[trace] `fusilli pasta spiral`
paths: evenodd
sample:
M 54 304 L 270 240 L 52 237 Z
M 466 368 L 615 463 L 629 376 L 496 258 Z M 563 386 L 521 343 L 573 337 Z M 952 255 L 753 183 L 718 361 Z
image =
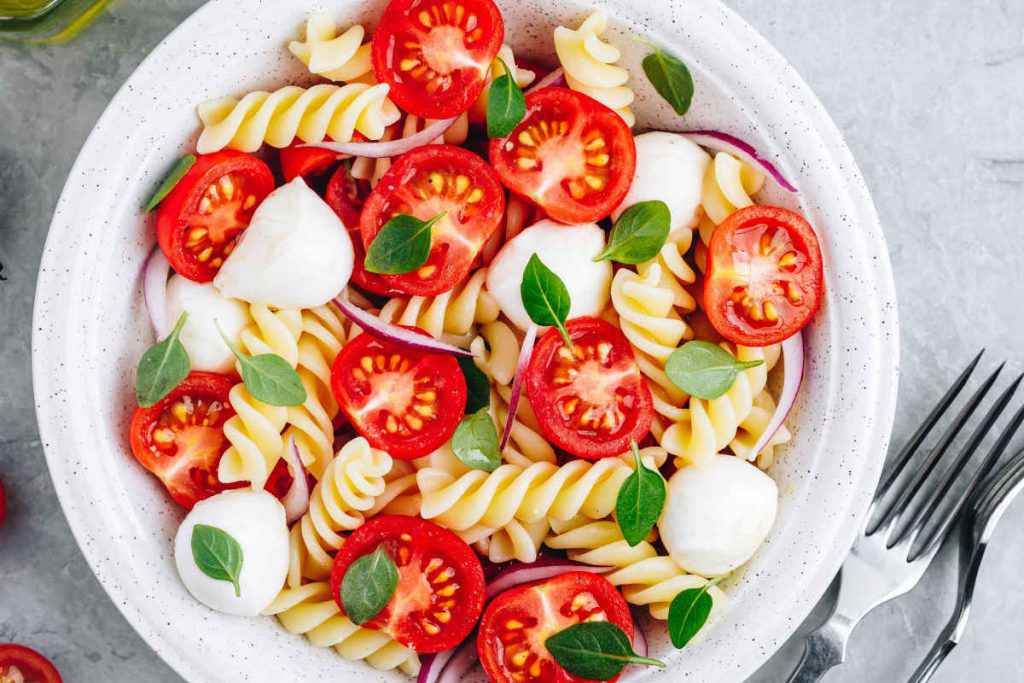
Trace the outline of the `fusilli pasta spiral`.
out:
M 591 97 L 619 113 L 629 126 L 634 126 L 635 118 L 629 106 L 634 99 L 634 92 L 626 85 L 629 75 L 627 70 L 614 64 L 620 59 L 620 50 L 600 38 L 607 27 L 607 16 L 602 12 L 594 12 L 575 30 L 560 26 L 554 30 L 555 48 L 569 87 Z
M 719 224 L 735 211 L 753 204 L 751 196 L 760 190 L 765 180 L 764 175 L 726 152 L 718 152 L 707 169 L 702 187 L 702 206 L 706 214 L 715 225 Z
M 775 456 L 775 447 L 789 442 L 792 436 L 788 429 L 783 424 L 759 453 L 755 454 L 751 452 L 757 441 L 763 434 L 775 410 L 776 402 L 766 389 L 755 398 L 753 408 L 747 417 L 740 425 L 736 436 L 730 443 L 730 450 L 737 456 L 754 462 L 760 469 L 769 469 L 774 462 Z
M 310 72 L 329 80 L 337 82 L 349 82 L 365 78 L 373 79 L 371 53 L 371 43 L 362 43 L 366 33 L 363 26 L 356 24 L 340 34 L 336 24 L 327 13 L 316 13 L 309 17 L 306 24 L 304 41 L 292 41 L 287 48 L 308 67 Z

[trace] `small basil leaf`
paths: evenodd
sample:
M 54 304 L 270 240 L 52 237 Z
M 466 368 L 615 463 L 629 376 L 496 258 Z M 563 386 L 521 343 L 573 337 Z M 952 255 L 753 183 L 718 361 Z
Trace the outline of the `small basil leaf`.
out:
M 242 353 L 227 337 L 216 321 L 214 321 L 222 338 L 238 361 L 241 376 L 246 388 L 253 397 L 266 404 L 278 406 L 294 406 L 303 404 L 307 398 L 307 392 L 296 370 L 277 354 L 269 353 L 252 356 Z
M 764 360 L 748 361 L 739 361 L 728 351 L 713 343 L 704 341 L 690 341 L 674 351 L 666 361 L 665 370 L 668 377 L 675 385 L 690 395 L 703 400 L 713 400 L 725 394 L 732 386 L 739 372 L 762 364 Z
M 357 625 L 361 625 L 371 620 L 384 609 L 395 592 L 399 579 L 397 566 L 380 545 L 374 553 L 360 557 L 349 566 L 344 575 L 340 591 L 341 600 L 348 618 Z
M 653 53 L 644 58 L 642 62 L 642 68 L 655 89 L 673 108 L 680 115 L 684 115 L 690 107 L 694 93 L 694 85 L 692 77 L 688 69 L 684 63 L 675 57 L 657 48 Z
M 431 247 L 431 227 L 444 216 L 443 212 L 427 221 L 422 221 L 410 215 L 400 214 L 392 218 L 381 228 L 368 248 L 365 260 L 365 267 L 370 272 L 381 274 L 401 274 L 413 271 L 423 265 L 428 259 Z
M 639 656 L 634 651 L 627 635 L 617 626 L 609 622 L 584 622 L 568 627 L 545 640 L 545 646 L 560 666 L 574 676 L 589 680 L 609 680 L 619 675 L 624 667 L 629 664 L 650 665 L 664 668 L 665 664 L 658 660 Z
M 220 528 L 198 524 L 193 527 L 191 538 L 191 546 L 194 562 L 203 573 L 216 580 L 227 581 L 233 584 L 237 598 L 241 593 L 239 580 L 244 560 L 242 546 L 229 534 Z
M 572 343 L 564 324 L 571 306 L 570 295 L 563 281 L 541 261 L 537 254 L 532 254 L 523 273 L 520 290 L 521 298 L 528 315 L 535 324 L 542 326 L 556 326 L 570 348 Z
M 187 319 L 187 313 L 183 312 L 179 317 L 172 332 L 167 338 L 151 347 L 141 357 L 137 370 L 136 393 L 137 402 L 142 407 L 150 407 L 166 396 L 188 376 L 190 369 L 190 361 L 186 351 L 179 338 L 182 329 Z
M 636 463 L 636 470 L 621 484 L 616 503 L 616 519 L 626 541 L 632 547 L 643 541 L 659 519 L 667 497 L 666 483 L 657 471 L 649 468 L 642 462 L 636 442 L 632 441 L 631 446 Z
M 468 467 L 492 473 L 502 463 L 497 429 L 486 407 L 462 419 L 451 440 L 452 451 L 460 461 Z
M 526 112 L 525 97 L 515 80 L 507 64 L 500 60 L 506 73 L 493 80 L 488 92 L 487 111 L 486 120 L 488 137 L 493 139 L 508 136 L 523 119 Z
M 700 588 L 693 588 L 682 591 L 673 600 L 670 605 L 668 621 L 668 628 L 671 641 L 676 648 L 682 648 L 689 643 L 705 624 L 713 607 L 713 600 L 708 591 L 713 582 L 709 582 Z
M 631 265 L 645 262 L 655 257 L 665 243 L 670 229 L 670 211 L 666 204 L 659 200 L 651 200 L 632 205 L 623 212 L 611 231 L 608 245 L 602 253 L 593 259 L 594 261 L 609 260 Z
M 472 358 L 461 356 L 455 356 L 464 376 L 467 386 L 467 401 L 465 409 L 466 414 L 474 413 L 490 405 L 490 382 L 486 374 L 481 371 Z
M 151 212 L 160 204 L 192 167 L 196 163 L 197 159 L 195 156 L 190 154 L 178 160 L 169 172 L 163 179 L 146 204 L 144 208 L 145 212 Z

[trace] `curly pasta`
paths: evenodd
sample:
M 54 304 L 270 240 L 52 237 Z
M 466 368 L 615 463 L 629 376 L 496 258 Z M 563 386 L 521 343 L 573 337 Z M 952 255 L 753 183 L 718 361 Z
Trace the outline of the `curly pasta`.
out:
M 726 152 L 718 152 L 714 158 L 713 163 L 709 164 L 703 181 L 701 202 L 705 213 L 715 225 L 719 224 L 735 211 L 753 204 L 751 196 L 760 190 L 765 180 L 764 175 Z
M 362 25 L 353 25 L 341 34 L 336 24 L 326 13 L 315 13 L 309 17 L 306 24 L 304 41 L 292 41 L 288 46 L 289 50 L 308 67 L 310 72 L 331 81 L 340 82 L 349 82 L 366 78 L 373 79 L 371 52 L 372 43 L 362 43 L 366 32 Z
M 550 524 L 545 518 L 528 524 L 514 520 L 507 525 L 473 544 L 476 550 L 494 564 L 499 564 L 515 560 L 521 562 L 530 563 L 536 561 L 542 545 L 550 530 Z
M 400 670 L 413 677 L 419 672 L 420 664 L 417 654 L 382 632 L 359 627 L 342 614 L 331 593 L 329 581 L 306 583 L 298 588 L 285 588 L 262 614 L 270 616 L 277 616 L 283 627 L 292 634 L 305 635 L 314 646 L 333 648 L 340 656 L 353 661 L 365 661 L 378 670 Z
M 306 89 L 296 86 L 286 86 L 274 92 L 258 91 L 247 94 L 240 100 L 229 97 L 209 101 L 199 105 L 198 112 L 204 127 L 197 143 L 197 151 L 202 154 L 229 148 L 247 152 L 256 152 L 264 142 L 276 148 L 286 147 L 298 139 L 304 142 L 320 142 L 328 137 L 339 142 L 350 141 L 357 131 L 370 140 L 380 140 L 389 126 L 399 120 L 400 112 L 388 98 L 389 86 L 385 84 L 350 83 L 342 86 L 327 84 L 316 85 Z
M 662 266 L 657 263 L 651 263 L 643 275 L 626 268 L 619 269 L 614 276 L 611 289 L 611 302 L 618 316 L 620 328 L 633 347 L 663 365 L 684 338 L 692 337 L 692 331 L 675 308 L 675 293 L 669 288 L 662 285 Z
M 775 459 L 775 447 L 789 442 L 793 436 L 783 424 L 760 452 L 755 454 L 751 452 L 757 441 L 763 434 L 775 410 L 776 403 L 768 391 L 763 391 L 754 399 L 754 405 L 750 413 L 738 428 L 736 437 L 730 442 L 730 450 L 737 456 L 753 462 L 761 469 L 765 470 L 771 467 Z
M 629 106 L 634 101 L 634 92 L 626 85 L 629 75 L 627 70 L 614 64 L 620 59 L 620 50 L 600 38 L 607 27 L 607 16 L 602 12 L 594 12 L 575 30 L 560 26 L 554 30 L 555 48 L 569 87 L 591 97 L 614 110 L 632 127 L 635 123 L 635 118 Z
M 496 55 L 486 76 L 486 84 L 483 90 L 470 110 L 474 121 L 485 121 L 490 88 L 493 81 L 506 73 L 504 65 L 507 65 L 512 72 L 514 81 L 522 89 L 528 87 L 534 80 L 536 75 L 533 71 L 519 67 L 511 47 L 507 44 L 503 44 Z

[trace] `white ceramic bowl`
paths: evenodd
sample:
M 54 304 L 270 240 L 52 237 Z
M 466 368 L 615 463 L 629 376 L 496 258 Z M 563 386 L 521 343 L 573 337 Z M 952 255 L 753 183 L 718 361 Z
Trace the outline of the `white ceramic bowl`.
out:
M 143 62 L 111 103 L 81 152 L 57 208 L 40 271 L 34 321 L 33 358 L 38 420 L 53 481 L 78 543 L 110 597 L 153 648 L 189 681 L 338 680 L 398 680 L 402 677 L 348 662 L 287 633 L 272 619 L 246 620 L 215 614 L 193 600 L 179 582 L 172 559 L 172 536 L 182 515 L 157 482 L 134 463 L 127 446 L 127 427 L 134 404 L 131 387 L 138 356 L 152 340 L 140 293 L 140 265 L 154 242 L 154 229 L 138 208 L 171 161 L 192 148 L 198 128 L 194 105 L 208 98 L 305 80 L 301 66 L 285 49 L 312 8 L 328 7 L 342 24 L 358 20 L 373 24 L 384 1 L 342 0 L 213 0 L 178 28 Z M 615 21 L 612 39 L 621 47 L 637 93 L 641 125 L 667 129 L 714 127 L 737 133 L 769 153 L 801 188 L 800 196 L 768 195 L 801 209 L 819 229 L 825 253 L 828 300 L 807 336 L 809 363 L 801 399 L 789 422 L 795 435 L 773 472 L 782 492 L 780 516 L 767 545 L 726 587 L 732 602 L 724 621 L 684 651 L 671 653 L 663 638 L 654 638 L 654 650 L 671 661 L 671 680 L 738 681 L 762 664 L 793 631 L 826 588 L 849 547 L 880 473 L 894 411 L 898 349 L 894 291 L 885 243 L 870 199 L 848 148 L 816 98 L 788 64 L 757 32 L 715 0 L 604 0 L 598 3 Z M 587 6 L 561 0 L 501 0 L 509 41 L 521 54 L 552 59 L 551 31 L 557 23 L 582 20 Z M 630 31 L 666 46 L 689 64 L 698 84 L 693 110 L 680 121 L 650 88 L 638 64 L 646 49 L 630 38 Z

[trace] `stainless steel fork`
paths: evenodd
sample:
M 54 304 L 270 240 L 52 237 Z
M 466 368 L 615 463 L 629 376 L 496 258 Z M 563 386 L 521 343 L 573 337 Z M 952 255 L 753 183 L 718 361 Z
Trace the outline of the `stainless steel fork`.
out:
M 1017 378 L 1002 394 L 981 420 L 961 450 L 934 484 L 931 475 L 994 385 L 1003 367 L 997 368 L 967 402 L 941 436 L 933 450 L 921 449 L 922 444 L 961 392 L 981 359 L 983 350 L 968 365 L 895 458 L 877 491 L 862 534 L 857 539 L 839 574 L 840 589 L 834 613 L 824 624 L 808 636 L 803 657 L 789 679 L 789 683 L 811 683 L 845 660 L 847 642 L 855 626 L 874 608 L 909 591 L 918 583 L 937 552 L 943 540 L 980 484 L 981 478 L 974 478 L 958 496 L 952 493 L 954 484 L 1012 398 L 1024 376 Z M 981 467 L 991 467 L 998 455 L 990 453 Z M 913 459 L 914 468 L 902 477 L 907 466 Z

